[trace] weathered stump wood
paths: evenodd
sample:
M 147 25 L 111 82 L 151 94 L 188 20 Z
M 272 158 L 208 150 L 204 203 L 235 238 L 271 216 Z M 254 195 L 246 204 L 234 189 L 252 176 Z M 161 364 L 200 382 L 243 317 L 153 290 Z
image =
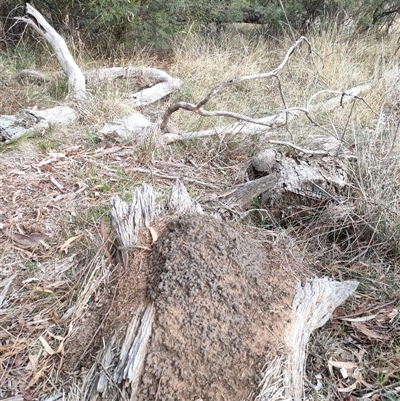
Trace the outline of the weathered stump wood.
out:
M 233 207 L 248 209 L 254 209 L 253 201 L 257 200 L 257 209 L 270 219 L 277 222 L 287 219 L 298 219 L 308 213 L 316 212 L 316 206 L 323 206 L 328 203 L 337 205 L 348 199 L 348 194 L 350 187 L 346 165 L 346 159 L 354 157 L 344 144 L 334 138 L 324 138 L 321 144 L 321 138 L 317 138 L 315 146 L 322 150 L 309 150 L 294 146 L 299 151 L 297 155 L 286 156 L 280 151 L 274 148 L 266 149 L 253 157 L 249 172 L 253 179 L 227 189 L 217 196 L 211 196 L 205 200 L 222 213 L 225 207 L 229 210 Z M 290 143 L 275 141 L 270 142 L 292 147 Z
M 295 267 L 276 266 L 265 259 L 257 262 L 261 268 L 256 275 L 260 283 L 266 279 L 267 288 L 275 288 L 268 296 L 268 311 L 265 315 L 265 328 L 252 328 L 262 330 L 247 343 L 242 343 L 243 347 L 260 350 L 270 347 L 267 359 L 262 361 L 263 368 L 259 387 L 255 384 L 247 396 L 259 400 L 302 400 L 303 395 L 304 367 L 306 358 L 306 347 L 312 332 L 326 323 L 335 308 L 347 299 L 355 290 L 358 284 L 352 281 L 338 282 L 325 278 L 307 278 L 305 274 L 298 278 Z M 155 264 L 164 272 L 149 281 L 149 297 L 144 298 L 133 313 L 130 322 L 126 322 L 125 335 L 117 341 L 115 334 L 109 337 L 98 359 L 100 363 L 95 365 L 84 380 L 80 393 L 88 400 L 146 399 L 144 394 L 151 398 L 152 391 L 163 396 L 168 389 L 176 392 L 169 395 L 174 399 L 190 392 L 194 382 L 204 380 L 196 376 L 186 380 L 182 377 L 178 385 L 174 386 L 173 367 L 179 360 L 169 367 L 166 361 L 171 355 L 157 348 L 157 344 L 164 344 L 169 349 L 167 334 L 160 334 L 160 322 L 164 321 L 163 325 L 171 325 L 169 330 L 175 330 L 175 317 L 173 310 L 179 311 L 178 305 L 159 309 L 185 284 L 168 284 L 162 281 L 155 288 L 151 283 L 169 272 L 171 268 Z M 158 255 L 165 255 L 166 263 L 174 263 L 175 256 L 179 259 L 178 276 L 183 278 L 187 272 L 199 272 L 199 277 L 203 277 L 196 267 L 190 267 L 197 259 L 181 259 L 186 255 L 195 255 L 205 237 L 209 248 L 222 249 L 215 254 L 216 260 L 224 257 L 222 236 L 235 236 L 238 228 L 230 229 L 228 224 L 203 214 L 199 205 L 191 200 L 184 186 L 179 181 L 175 184 L 165 205 L 157 205 L 150 185 L 135 191 L 132 203 L 128 205 L 117 197 L 112 200 L 111 218 L 124 254 L 135 248 L 138 242 L 138 233 L 141 227 L 156 224 L 164 219 L 183 217 L 170 223 L 165 233 L 154 245 L 158 250 L 153 258 L 157 261 Z M 223 267 L 226 273 L 215 277 L 216 282 L 223 283 L 225 277 L 232 276 L 229 280 L 235 289 L 235 280 L 241 281 L 234 274 L 236 263 L 233 259 L 224 267 L 218 262 L 214 264 L 211 257 L 205 268 L 205 276 Z M 155 345 L 158 364 L 165 367 L 158 373 L 154 373 L 158 379 L 151 380 L 152 362 Z M 242 254 L 242 244 L 232 238 L 227 256 L 232 253 Z M 241 314 L 240 301 L 248 289 L 243 289 L 237 295 L 238 303 L 235 309 L 230 309 L 234 316 Z M 215 327 L 208 327 L 212 348 L 218 341 L 212 334 L 225 335 Z M 188 294 L 186 304 L 201 303 L 196 291 L 190 295 L 184 291 L 180 294 Z M 161 302 L 164 285 L 172 285 L 170 294 Z M 235 340 L 233 331 L 219 341 L 224 344 Z M 265 294 L 257 294 L 257 286 L 251 289 L 251 300 L 258 296 L 266 300 Z M 289 299 L 281 296 L 278 287 L 292 294 Z M 217 293 L 222 294 L 228 290 L 225 302 L 230 303 L 228 287 L 222 288 Z M 199 368 L 207 384 L 207 372 L 200 363 Z M 207 286 L 206 282 L 193 283 L 195 289 Z M 196 319 L 210 319 L 210 314 L 198 314 Z M 248 388 L 243 389 L 238 385 L 238 400 Z M 222 399 L 224 393 L 216 391 L 214 400 Z M 253 367 L 247 365 L 244 369 L 248 375 Z M 270 259 L 274 259 L 275 251 L 269 250 Z M 262 302 L 258 301 L 257 310 L 263 310 Z M 251 302 L 246 308 L 245 313 L 251 313 Z M 194 358 L 199 357 L 205 364 L 203 356 L 194 354 Z M 231 372 L 224 371 L 226 381 Z M 249 251 L 256 254 L 257 245 Z M 176 236 L 168 240 L 169 232 Z M 193 398 L 202 396 L 193 392 Z M 186 330 L 182 320 L 181 330 Z M 184 367 L 189 362 L 181 360 Z M 189 277 L 186 285 L 192 285 Z M 199 233 L 191 236 L 191 231 Z M 262 273 L 267 268 L 268 275 Z M 261 373 L 254 371 L 253 376 Z M 273 334 L 279 329 L 279 335 Z M 213 278 L 208 284 L 213 285 Z

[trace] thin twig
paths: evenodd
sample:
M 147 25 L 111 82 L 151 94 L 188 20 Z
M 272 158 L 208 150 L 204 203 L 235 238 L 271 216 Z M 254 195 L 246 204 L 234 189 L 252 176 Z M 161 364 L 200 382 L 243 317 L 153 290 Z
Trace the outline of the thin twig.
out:
M 179 179 L 184 181 L 193 182 L 206 187 L 213 189 L 220 189 L 220 186 L 204 182 L 193 178 L 177 176 L 166 175 L 155 171 L 154 170 L 137 167 L 133 167 L 135 168 L 130 168 L 130 171 L 138 172 L 148 174 L 150 174 L 157 177 L 166 179 L 175 180 Z
M 317 155 L 325 156 L 330 154 L 329 153 L 325 151 L 316 151 L 302 148 L 290 142 L 273 140 L 269 140 L 269 143 L 274 144 L 287 146 L 306 154 Z

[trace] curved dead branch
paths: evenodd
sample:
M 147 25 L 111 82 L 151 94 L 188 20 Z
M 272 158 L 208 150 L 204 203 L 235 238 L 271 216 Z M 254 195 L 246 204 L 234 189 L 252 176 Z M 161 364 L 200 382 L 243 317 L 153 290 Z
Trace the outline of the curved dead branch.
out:
M 169 107 L 164 115 L 161 125 L 161 130 L 168 131 L 167 127 L 170 118 L 172 114 L 182 108 L 182 109 L 192 111 L 205 116 L 223 116 L 235 118 L 239 120 L 250 122 L 254 122 L 257 121 L 249 117 L 234 113 L 226 112 L 222 111 L 208 112 L 202 109 L 205 104 L 221 90 L 230 86 L 239 84 L 243 82 L 251 80 L 268 78 L 277 76 L 279 72 L 286 64 L 296 48 L 304 41 L 308 44 L 310 50 L 311 52 L 311 44 L 305 37 L 301 36 L 289 49 L 280 65 L 271 71 L 264 73 L 240 77 L 223 82 L 214 87 L 201 101 L 196 104 L 181 102 L 175 103 Z
M 303 114 L 307 116 L 311 123 L 316 124 L 311 117 L 311 112 L 329 111 L 338 107 L 342 107 L 346 103 L 353 99 L 360 99 L 359 94 L 369 89 L 371 85 L 365 84 L 343 91 L 324 90 L 318 92 L 311 96 L 307 103 L 307 107 L 295 107 L 287 108 L 274 115 L 256 119 L 234 113 L 218 111 L 211 112 L 196 108 L 196 106 L 185 102 L 179 102 L 169 107 L 176 111 L 180 108 L 192 111 L 204 116 L 222 116 L 235 118 L 240 121 L 229 125 L 201 131 L 182 133 L 164 133 L 163 138 L 165 143 L 169 144 L 174 142 L 197 138 L 222 134 L 254 134 L 273 130 L 277 128 L 285 126 L 288 122 L 298 115 Z M 312 105 L 312 101 L 318 96 L 325 93 L 334 94 L 332 98 L 326 101 Z M 161 130 L 163 127 L 164 120 L 161 126 Z M 290 146 L 294 147 L 297 145 L 293 144 Z M 181 106 L 177 108 L 177 105 Z
M 45 38 L 53 50 L 61 67 L 68 78 L 69 88 L 69 98 L 70 98 L 78 103 L 81 103 L 86 100 L 86 96 L 85 79 L 83 74 L 71 54 L 65 41 L 46 20 L 39 11 L 38 11 L 28 3 L 26 5 L 26 10 L 27 16 L 17 18 L 18 21 L 24 22 L 29 26 L 30 26 L 40 35 Z

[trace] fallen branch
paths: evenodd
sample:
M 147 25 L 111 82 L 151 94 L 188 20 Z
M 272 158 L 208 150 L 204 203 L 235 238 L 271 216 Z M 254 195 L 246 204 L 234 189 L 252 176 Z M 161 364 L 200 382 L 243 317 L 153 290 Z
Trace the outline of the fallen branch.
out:
M 26 5 L 26 12 L 29 17 L 18 17 L 17 20 L 25 23 L 33 28 L 40 35 L 45 38 L 53 50 L 61 67 L 68 78 L 69 88 L 69 93 L 68 97 L 78 103 L 81 103 L 86 100 L 86 92 L 84 75 L 83 74 L 73 58 L 64 39 L 58 34 L 42 15 L 42 14 L 28 3 Z
M 13 140 L 17 139 L 29 132 L 46 129 L 51 125 L 57 124 L 68 125 L 77 120 L 77 114 L 74 109 L 64 106 L 59 106 L 45 110 L 33 110 L 27 109 L 22 111 L 16 115 L 0 115 L 0 143 L 8 143 Z
M 154 68 L 150 68 L 116 67 L 111 68 L 107 68 L 92 70 L 85 73 L 84 74 L 88 84 L 96 84 L 105 80 L 126 79 L 136 79 L 141 87 L 145 88 L 143 90 L 128 96 L 128 102 L 130 106 L 137 107 L 144 106 L 156 102 L 169 94 L 175 89 L 180 87 L 183 83 L 180 79 L 172 77 L 164 71 Z
M 175 103 L 170 106 L 165 113 L 160 127 L 162 131 L 168 131 L 167 127 L 170 118 L 172 114 L 182 108 L 186 110 L 195 112 L 201 115 L 208 116 L 223 116 L 230 117 L 249 122 L 255 122 L 256 120 L 250 118 L 239 114 L 221 111 L 209 112 L 201 108 L 220 91 L 230 86 L 239 84 L 246 81 L 257 79 L 261 79 L 273 77 L 276 77 L 281 69 L 285 66 L 289 58 L 296 48 L 304 41 L 308 44 L 311 50 L 311 45 L 307 39 L 302 36 L 295 42 L 287 52 L 283 60 L 280 65 L 270 72 L 240 77 L 221 83 L 213 88 L 206 96 L 206 97 L 196 104 L 195 105 L 190 103 L 182 102 Z
M 369 89 L 370 85 L 366 84 L 355 87 L 345 91 L 336 91 L 326 90 L 315 93 L 308 101 L 306 107 L 294 107 L 285 109 L 274 115 L 258 119 L 252 119 L 251 117 L 243 116 L 233 113 L 217 111 L 215 112 L 207 112 L 203 114 L 202 110 L 194 110 L 195 106 L 189 104 L 188 108 L 201 115 L 210 116 L 214 113 L 219 113 L 214 115 L 236 118 L 241 121 L 229 125 L 201 131 L 182 133 L 166 133 L 162 136 L 165 143 L 170 144 L 175 142 L 223 134 L 229 134 L 233 135 L 238 134 L 249 135 L 263 132 L 274 131 L 278 128 L 285 126 L 291 120 L 295 117 L 301 114 L 305 114 L 310 121 L 315 124 L 310 115 L 312 112 L 329 111 L 338 107 L 342 107 L 346 103 L 353 99 L 358 99 L 360 93 Z M 329 93 L 336 96 L 324 102 L 312 105 L 312 101 L 318 96 L 325 93 Z M 180 102 L 186 105 L 188 105 L 184 102 Z
M 93 86 L 105 81 L 113 81 L 119 79 L 136 80 L 139 86 L 146 89 L 128 95 L 128 104 L 135 107 L 144 106 L 155 102 L 169 94 L 175 89 L 180 87 L 183 83 L 180 79 L 172 77 L 164 71 L 159 69 L 142 67 L 138 68 L 134 67 L 113 67 L 90 70 L 83 73 L 87 86 Z M 21 83 L 28 79 L 39 84 L 50 82 L 54 79 L 60 79 L 65 75 L 61 72 L 53 73 L 48 75 L 32 70 L 21 70 L 15 75 L 14 79 Z

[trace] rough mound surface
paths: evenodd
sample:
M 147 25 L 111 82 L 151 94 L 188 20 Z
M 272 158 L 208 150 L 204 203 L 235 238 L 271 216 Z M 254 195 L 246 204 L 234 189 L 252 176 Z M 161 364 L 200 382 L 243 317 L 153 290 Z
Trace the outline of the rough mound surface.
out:
M 141 383 L 138 390 L 138 400 L 242 400 L 251 397 L 259 382 L 260 372 L 265 362 L 275 355 L 280 346 L 288 319 L 294 288 L 292 269 L 296 263 L 286 250 L 284 257 L 281 252 L 254 240 L 249 234 L 211 217 L 197 215 L 184 217 L 169 223 L 164 233 L 155 244 L 150 260 L 150 273 L 148 295 L 156 307 L 156 316 Z

